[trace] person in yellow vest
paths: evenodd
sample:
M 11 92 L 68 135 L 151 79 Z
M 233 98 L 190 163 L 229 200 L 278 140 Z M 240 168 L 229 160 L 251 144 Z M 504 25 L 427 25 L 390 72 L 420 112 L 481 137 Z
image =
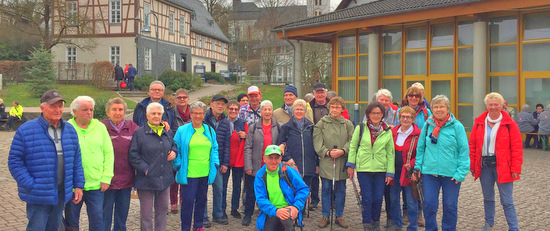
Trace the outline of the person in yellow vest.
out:
M 14 121 L 18 121 L 22 120 L 23 108 L 19 103 L 18 101 L 13 101 L 13 106 L 10 110 L 9 113 L 8 122 L 7 120 L 8 131 L 12 131 Z

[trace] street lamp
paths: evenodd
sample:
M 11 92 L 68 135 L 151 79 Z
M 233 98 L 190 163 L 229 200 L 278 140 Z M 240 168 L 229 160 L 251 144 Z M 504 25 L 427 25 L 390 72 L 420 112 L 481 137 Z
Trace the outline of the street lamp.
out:
M 141 72 L 139 68 L 140 63 L 139 54 L 139 33 L 136 32 L 136 66 L 138 78 L 141 79 Z M 138 32 L 140 29 L 141 23 L 139 14 L 136 18 L 134 18 L 135 23 L 137 23 L 137 28 Z
M 151 15 L 152 14 L 155 18 L 157 23 L 156 28 L 156 44 L 155 57 L 158 58 L 158 53 L 159 35 L 158 29 L 159 23 L 158 17 L 154 12 L 150 12 L 145 15 L 145 20 L 149 23 L 145 24 L 144 28 L 141 31 L 145 33 L 150 33 L 151 31 L 149 27 L 150 22 L 148 19 L 149 19 L 149 15 Z M 158 79 L 158 68 L 156 64 L 155 66 L 155 77 L 157 81 Z M 152 57 L 151 58 L 152 60 Z

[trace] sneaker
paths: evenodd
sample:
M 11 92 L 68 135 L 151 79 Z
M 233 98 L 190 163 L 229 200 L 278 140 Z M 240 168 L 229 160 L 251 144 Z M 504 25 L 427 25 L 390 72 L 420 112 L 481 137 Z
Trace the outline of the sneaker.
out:
M 316 203 L 311 203 L 309 207 L 310 212 L 311 211 L 315 211 L 315 210 L 318 206 L 318 202 Z
M 203 227 L 206 228 L 210 228 L 211 226 L 211 222 L 207 219 L 209 218 L 204 218 L 203 223 Z
M 482 229 L 482 231 L 492 231 L 493 229 L 492 225 L 491 227 L 486 221 L 485 224 Z
M 218 218 L 213 218 L 213 222 L 214 222 L 221 225 L 226 225 L 228 224 L 228 220 L 226 218 L 222 217 Z
M 403 214 L 402 217 L 403 223 L 408 223 L 409 222 L 407 214 L 407 210 L 403 210 Z
M 348 228 L 349 226 L 347 222 L 342 218 L 344 217 L 337 217 L 335 221 L 335 223 L 339 225 L 340 227 L 344 228 Z
M 373 231 L 381 231 L 380 226 L 380 221 L 377 221 L 373 223 L 372 228 Z
M 329 217 L 323 216 L 319 222 L 318 225 L 319 228 L 325 228 L 330 222 L 330 221 Z
M 242 221 L 242 225 L 245 226 L 249 226 L 251 223 L 251 216 L 245 216 Z
M 200 227 L 201 228 L 195 228 L 195 227 L 191 230 L 196 231 L 204 231 L 204 228 Z
M 418 227 L 425 227 L 425 221 L 424 217 L 422 213 L 418 213 L 417 223 Z
M 234 218 L 241 219 L 241 212 L 240 214 L 238 210 L 231 210 L 231 211 L 230 215 L 234 217 Z
M 171 213 L 173 214 L 177 214 L 179 210 L 177 205 L 171 205 Z

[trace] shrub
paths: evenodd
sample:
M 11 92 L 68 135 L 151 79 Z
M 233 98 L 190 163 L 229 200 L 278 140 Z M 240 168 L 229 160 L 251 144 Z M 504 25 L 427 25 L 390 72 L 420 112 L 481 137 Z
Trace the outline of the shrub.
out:
M 3 87 L 4 86 L 6 86 L 6 83 L 11 82 L 23 82 L 24 78 L 23 77 L 25 73 L 25 67 L 29 66 L 29 62 L 27 61 L 19 61 L 4 60 L 0 61 L 0 74 L 2 74 Z
M 155 76 L 145 74 L 141 76 L 141 78 L 136 77 L 134 80 L 134 87 L 139 90 L 146 91 L 148 91 L 149 86 L 151 82 L 155 81 Z
M 53 64 L 54 55 L 42 47 L 33 50 L 30 56 L 30 66 L 31 67 L 27 68 L 28 73 L 28 77 L 26 79 L 31 94 L 36 97 L 40 97 L 45 91 L 52 89 L 55 83 L 55 70 Z
M 109 87 L 109 80 L 113 78 L 114 72 L 114 66 L 111 62 L 107 61 L 101 61 L 97 62 L 92 63 L 92 85 L 99 88 L 104 89 L 108 89 Z
M 200 75 L 196 74 L 180 72 L 171 70 L 167 70 L 159 76 L 159 80 L 165 84 L 166 88 L 172 91 L 176 91 L 177 89 L 182 88 L 189 90 L 198 89 L 202 85 L 202 81 Z
M 210 80 L 214 80 L 220 83 L 226 82 L 225 81 L 225 80 L 221 73 L 209 72 L 205 73 L 205 76 L 204 76 L 207 81 Z
M 238 81 L 238 75 L 236 74 L 230 74 L 230 82 L 233 83 L 237 83 Z
M 94 118 L 101 120 L 105 119 L 107 117 L 105 105 L 109 99 L 107 98 L 101 98 L 99 99 L 94 99 L 95 101 L 94 112 Z

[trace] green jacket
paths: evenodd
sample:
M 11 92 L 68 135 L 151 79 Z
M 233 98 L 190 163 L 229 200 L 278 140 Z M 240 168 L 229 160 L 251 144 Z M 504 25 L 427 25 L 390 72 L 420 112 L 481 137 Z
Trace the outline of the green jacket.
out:
M 393 136 L 391 130 L 389 129 L 384 130 L 376 139 L 372 146 L 370 131 L 367 126 L 367 122 L 365 121 L 364 131 L 359 149 L 359 152 L 357 146 L 360 133 L 359 124 L 355 129 L 350 144 L 350 151 L 348 157 L 348 166 L 354 168 L 358 172 L 386 172 L 388 176 L 393 177 L 395 167 L 394 160 L 395 160 Z
M 12 107 L 9 112 L 10 117 L 12 115 L 13 115 L 17 116 L 20 120 L 21 119 L 23 112 L 23 107 L 20 105 L 16 106 L 18 107 Z
M 96 190 L 100 189 L 100 183 L 105 183 L 110 184 L 111 180 L 114 175 L 113 168 L 114 170 L 114 155 L 112 142 L 105 125 L 96 119 L 92 119 L 87 129 L 83 129 L 78 126 L 72 117 L 68 122 L 73 125 L 78 135 L 81 152 L 82 164 L 85 180 L 84 191 Z
M 348 178 L 345 166 L 347 160 L 350 147 L 350 143 L 354 130 L 352 122 L 341 116 L 337 119 L 332 118 L 330 115 L 323 116 L 315 126 L 313 133 L 313 138 L 314 148 L 319 158 L 319 173 L 322 178 L 328 179 L 332 179 L 333 171 L 333 159 L 326 156 L 327 151 L 332 150 L 335 146 L 339 149 L 345 150 L 343 155 L 336 159 L 335 169 L 336 175 L 335 180 L 344 180 Z

